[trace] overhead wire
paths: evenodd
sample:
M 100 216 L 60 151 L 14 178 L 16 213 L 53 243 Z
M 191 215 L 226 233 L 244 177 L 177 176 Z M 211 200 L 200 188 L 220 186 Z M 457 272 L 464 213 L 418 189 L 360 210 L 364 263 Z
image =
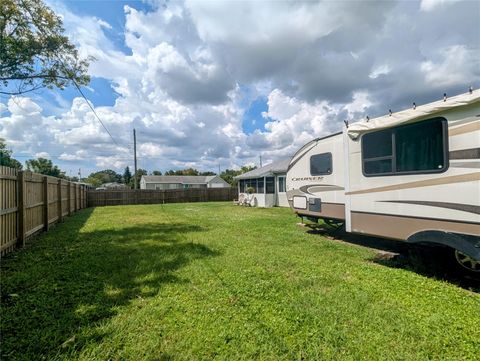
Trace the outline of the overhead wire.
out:
M 71 80 L 77 89 L 78 91 L 86 102 L 98 121 L 99 121 L 102 126 L 108 134 L 114 143 L 118 146 L 120 146 L 114 138 L 103 122 L 98 115 L 93 107 L 90 102 L 84 94 L 80 87 L 77 83 L 72 76 Z

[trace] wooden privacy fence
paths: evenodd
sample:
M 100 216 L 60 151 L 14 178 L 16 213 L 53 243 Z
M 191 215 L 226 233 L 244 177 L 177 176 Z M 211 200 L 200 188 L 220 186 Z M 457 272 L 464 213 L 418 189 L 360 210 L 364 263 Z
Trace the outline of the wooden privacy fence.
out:
M 50 225 L 61 220 L 66 216 L 78 210 L 86 207 L 87 203 L 86 190 L 85 186 L 57 178 L 34 173 L 27 171 L 18 171 L 9 167 L 0 166 L 0 253 L 4 254 L 12 250 L 17 246 L 24 246 L 27 239 L 34 234 L 40 231 L 48 231 Z
M 87 203 L 89 207 L 119 205 L 148 204 L 179 203 L 186 202 L 230 201 L 238 196 L 237 188 L 193 188 L 189 189 L 161 190 L 104 190 L 98 191 L 90 189 L 87 193 L 88 202 Z

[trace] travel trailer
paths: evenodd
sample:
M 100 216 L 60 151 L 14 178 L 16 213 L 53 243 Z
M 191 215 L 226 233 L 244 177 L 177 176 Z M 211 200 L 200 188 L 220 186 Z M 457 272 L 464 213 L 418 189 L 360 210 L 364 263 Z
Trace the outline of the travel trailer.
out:
M 287 198 L 292 209 L 300 216 L 314 220 L 324 219 L 329 223 L 344 223 L 346 231 L 416 243 L 441 245 L 451 247 L 458 262 L 468 270 L 480 272 L 480 91 L 477 90 L 447 99 L 369 120 L 363 121 L 345 126 L 342 133 L 314 140 L 303 147 L 293 157 L 287 173 Z

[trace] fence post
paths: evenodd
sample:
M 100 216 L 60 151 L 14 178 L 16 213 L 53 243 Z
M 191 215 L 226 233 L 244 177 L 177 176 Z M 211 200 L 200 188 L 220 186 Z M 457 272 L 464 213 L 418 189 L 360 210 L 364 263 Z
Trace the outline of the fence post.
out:
M 49 209 L 48 188 L 48 176 L 44 176 L 43 179 L 43 218 L 44 228 L 43 226 L 44 231 L 48 231 L 49 227 Z
M 67 183 L 68 197 L 68 214 L 70 217 L 71 213 L 71 184 L 70 182 Z
M 18 195 L 18 231 L 17 246 L 21 247 L 25 245 L 25 218 L 26 212 L 25 206 L 26 204 L 25 184 L 25 176 L 24 171 L 19 171 L 17 179 Z
M 74 189 L 74 212 L 76 212 L 78 208 L 77 205 L 77 184 L 73 183 Z
M 63 211 L 62 206 L 62 180 L 60 179 L 58 179 L 57 186 L 57 193 L 58 202 L 57 206 L 58 218 L 57 222 L 61 222 L 62 220 L 62 215 Z

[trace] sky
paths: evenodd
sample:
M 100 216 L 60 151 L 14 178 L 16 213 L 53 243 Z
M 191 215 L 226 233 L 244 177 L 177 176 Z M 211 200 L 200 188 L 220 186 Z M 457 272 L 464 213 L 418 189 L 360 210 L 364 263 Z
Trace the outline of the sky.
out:
M 47 4 L 62 17 L 66 33 L 79 50 L 82 57 L 96 57 L 88 69 L 93 81 L 83 91 L 113 137 L 108 135 L 74 87 L 61 90 L 41 90 L 21 96 L 0 98 L 0 134 L 19 161 L 39 156 L 50 158 L 70 175 L 86 175 L 95 170 L 110 169 L 122 172 L 125 166 L 133 166 L 133 128 L 137 131 L 138 166 L 149 171 L 194 167 L 205 172 L 258 164 L 260 155 L 264 164 L 290 155 L 311 139 L 341 130 L 344 119 L 352 122 L 408 108 L 414 101 L 418 105 L 438 100 L 446 93 L 453 96 L 480 87 L 480 2 L 448 0 L 396 1 L 179 1 L 87 1 L 47 0 Z

